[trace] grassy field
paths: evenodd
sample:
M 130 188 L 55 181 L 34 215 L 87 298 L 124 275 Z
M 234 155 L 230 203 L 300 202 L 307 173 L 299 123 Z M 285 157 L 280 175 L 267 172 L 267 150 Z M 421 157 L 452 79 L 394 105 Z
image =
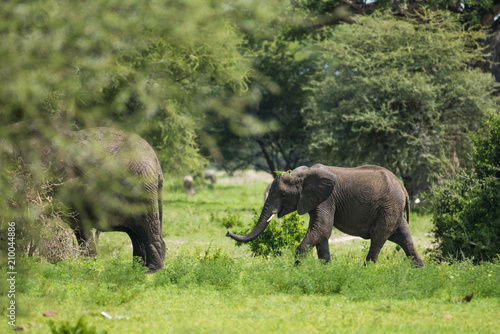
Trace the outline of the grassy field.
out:
M 281 257 L 268 259 L 252 257 L 245 247 L 236 247 L 234 242 L 225 236 L 223 221 L 230 221 L 240 227 L 252 221 L 252 207 L 261 208 L 267 181 L 254 177 L 250 183 L 222 180 L 215 185 L 198 186 L 197 193 L 193 198 L 186 198 L 180 181 L 169 184 L 165 192 L 163 231 L 168 250 L 164 270 L 151 275 L 145 274 L 143 268 L 132 263 L 130 241 L 124 233 L 103 233 L 98 244 L 98 256 L 94 259 L 77 259 L 51 264 L 36 258 L 24 258 L 18 266 L 24 269 L 18 273 L 16 284 L 16 325 L 25 325 L 29 333 L 297 333 L 500 333 L 500 262 L 475 265 L 467 263 L 435 264 L 425 257 L 425 251 L 432 243 L 430 216 L 412 214 L 410 225 L 420 254 L 424 256 L 426 267 L 418 269 L 390 242 L 383 249 L 377 265 L 363 265 L 369 242 L 357 239 L 349 240 L 337 230 L 331 238 L 332 262 L 326 265 L 319 262 L 312 251 L 299 266 L 294 265 L 293 249 Z M 13 329 L 7 324 L 6 307 L 2 307 L 0 333 L 9 333 Z M 44 317 L 43 313 L 49 310 L 57 311 L 60 316 Z M 475 294 L 470 302 L 459 301 L 471 293 Z M 0 305 L 7 305 L 8 298 L 2 293 Z

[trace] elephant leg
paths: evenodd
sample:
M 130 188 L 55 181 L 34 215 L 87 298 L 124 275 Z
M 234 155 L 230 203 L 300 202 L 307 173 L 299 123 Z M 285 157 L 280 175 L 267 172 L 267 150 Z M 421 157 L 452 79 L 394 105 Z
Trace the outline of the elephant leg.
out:
M 386 233 L 387 228 L 387 224 L 384 218 L 379 218 L 375 224 L 370 232 L 370 237 L 371 241 L 369 251 L 366 258 L 366 262 L 372 261 L 370 262 L 376 263 L 380 252 L 386 242 L 388 238 L 387 231 Z
M 387 240 L 387 239 L 382 237 L 376 236 L 377 237 L 372 237 L 368 254 L 366 258 L 366 262 L 372 261 L 370 262 L 376 263 L 380 252 L 384 245 Z
M 316 247 L 319 259 L 330 261 L 330 254 L 328 240 L 331 234 L 333 227 L 333 215 L 326 214 L 327 210 L 317 210 L 310 212 L 310 223 L 306 235 L 297 249 L 297 253 L 301 254 L 309 251 L 312 247 Z
M 330 255 L 329 244 L 328 239 L 322 241 L 316 245 L 317 252 L 318 254 L 318 258 L 321 259 L 326 260 L 324 261 L 329 262 L 331 258 Z
M 146 259 L 144 255 L 145 253 L 144 247 L 138 240 L 134 233 L 130 232 L 127 232 L 131 240 L 133 248 L 133 256 L 134 260 L 138 260 L 140 262 L 144 265 L 146 265 L 145 259 L 146 261 Z
M 417 252 L 413 242 L 409 226 L 407 222 L 404 218 L 401 218 L 399 226 L 395 232 L 389 237 L 389 240 L 401 246 L 407 256 L 413 258 L 417 267 L 422 267 L 424 266 L 423 262 L 421 258 Z
M 132 230 L 129 234 L 134 248 L 133 255 L 141 257 L 144 265 L 148 267 L 150 272 L 154 272 L 163 268 L 164 267 L 165 249 L 165 244 L 162 237 L 161 230 L 161 226 L 156 214 L 150 214 L 134 219 L 134 222 Z M 153 215 L 156 219 L 152 219 Z
M 79 226 L 73 229 L 73 230 L 79 246 L 82 249 L 83 253 L 86 257 L 95 257 L 97 254 L 96 247 L 92 233 L 90 229 L 86 229 L 81 226 Z

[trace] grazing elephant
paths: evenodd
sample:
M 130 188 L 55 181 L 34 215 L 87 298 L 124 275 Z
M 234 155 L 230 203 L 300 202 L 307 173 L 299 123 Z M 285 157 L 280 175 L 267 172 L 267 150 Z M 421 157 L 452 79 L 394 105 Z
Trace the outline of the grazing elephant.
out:
M 194 187 L 194 181 L 192 177 L 193 176 L 188 175 L 186 176 L 185 176 L 183 180 L 184 184 L 185 192 L 186 190 L 186 195 L 190 197 L 194 196 L 195 192 Z
M 204 171 L 204 175 L 205 179 L 210 180 L 212 184 L 215 184 L 216 182 L 216 171 L 211 169 L 207 169 Z
M 227 235 L 237 241 L 248 242 L 258 237 L 268 225 L 274 213 L 281 217 L 296 210 L 299 215 L 310 213 L 310 222 L 306 235 L 297 249 L 297 253 L 303 253 L 316 246 L 319 259 L 330 261 L 329 241 L 333 226 L 345 233 L 372 240 L 366 260 L 376 262 L 380 251 L 388 239 L 402 247 L 406 255 L 413 258 L 417 266 L 422 267 L 423 263 L 414 246 L 409 227 L 409 200 L 407 192 L 402 184 L 395 175 L 386 169 L 378 166 L 364 166 L 353 168 L 328 167 L 318 164 L 311 167 L 300 167 L 278 176 L 273 182 L 258 222 L 254 229 L 246 235 L 236 235 L 228 231 Z M 406 208 L 407 220 L 403 217 Z
M 53 184 L 58 184 L 53 196 L 60 200 L 71 214 L 70 224 L 80 245 L 87 245 L 88 255 L 92 256 L 96 253 L 91 231 L 93 227 L 98 231 L 121 231 L 129 234 L 133 247 L 133 255 L 141 258 L 143 263 L 152 273 L 164 267 L 165 245 L 162 235 L 162 205 L 163 173 L 157 157 L 152 147 L 143 139 L 137 135 L 110 128 L 94 128 L 78 131 L 57 130 L 52 134 L 60 139 L 54 143 L 42 134 L 41 127 L 36 122 L 28 123 L 11 125 L 11 135 L 0 142 L 3 149 L 13 158 L 21 157 L 29 165 L 33 158 L 49 169 Z

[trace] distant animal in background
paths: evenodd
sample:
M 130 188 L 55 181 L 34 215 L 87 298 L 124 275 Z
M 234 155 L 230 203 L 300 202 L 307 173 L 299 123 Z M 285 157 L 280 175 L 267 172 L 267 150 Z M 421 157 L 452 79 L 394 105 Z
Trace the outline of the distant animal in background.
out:
M 191 197 L 195 194 L 194 185 L 194 181 L 192 177 L 193 176 L 188 175 L 184 177 L 184 186 L 186 193 L 186 195 Z
M 214 185 L 216 182 L 216 171 L 214 170 L 206 169 L 204 172 L 205 176 L 206 177 L 204 178 L 210 180 Z

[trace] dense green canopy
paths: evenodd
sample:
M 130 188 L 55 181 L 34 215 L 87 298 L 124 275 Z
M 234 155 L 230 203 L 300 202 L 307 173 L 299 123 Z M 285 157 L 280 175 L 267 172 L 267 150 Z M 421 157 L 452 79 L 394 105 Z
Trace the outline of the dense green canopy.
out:
M 495 87 L 494 77 L 473 66 L 484 58 L 483 49 L 476 43 L 484 36 L 481 32 L 461 30 L 459 23 L 445 13 L 424 11 L 422 15 L 401 19 L 382 13 L 358 18 L 357 24 L 340 26 L 326 39 L 318 43 L 324 57 L 324 79 L 313 85 L 313 95 L 304 116 L 312 135 L 311 148 L 314 156 L 329 164 L 354 166 L 367 163 L 381 165 L 397 172 L 403 179 L 410 193 L 416 194 L 427 189 L 428 184 L 437 178 L 455 173 L 453 159 L 463 160 L 467 145 L 465 133 L 480 129 L 486 115 L 497 110 L 498 99 L 490 95 Z

